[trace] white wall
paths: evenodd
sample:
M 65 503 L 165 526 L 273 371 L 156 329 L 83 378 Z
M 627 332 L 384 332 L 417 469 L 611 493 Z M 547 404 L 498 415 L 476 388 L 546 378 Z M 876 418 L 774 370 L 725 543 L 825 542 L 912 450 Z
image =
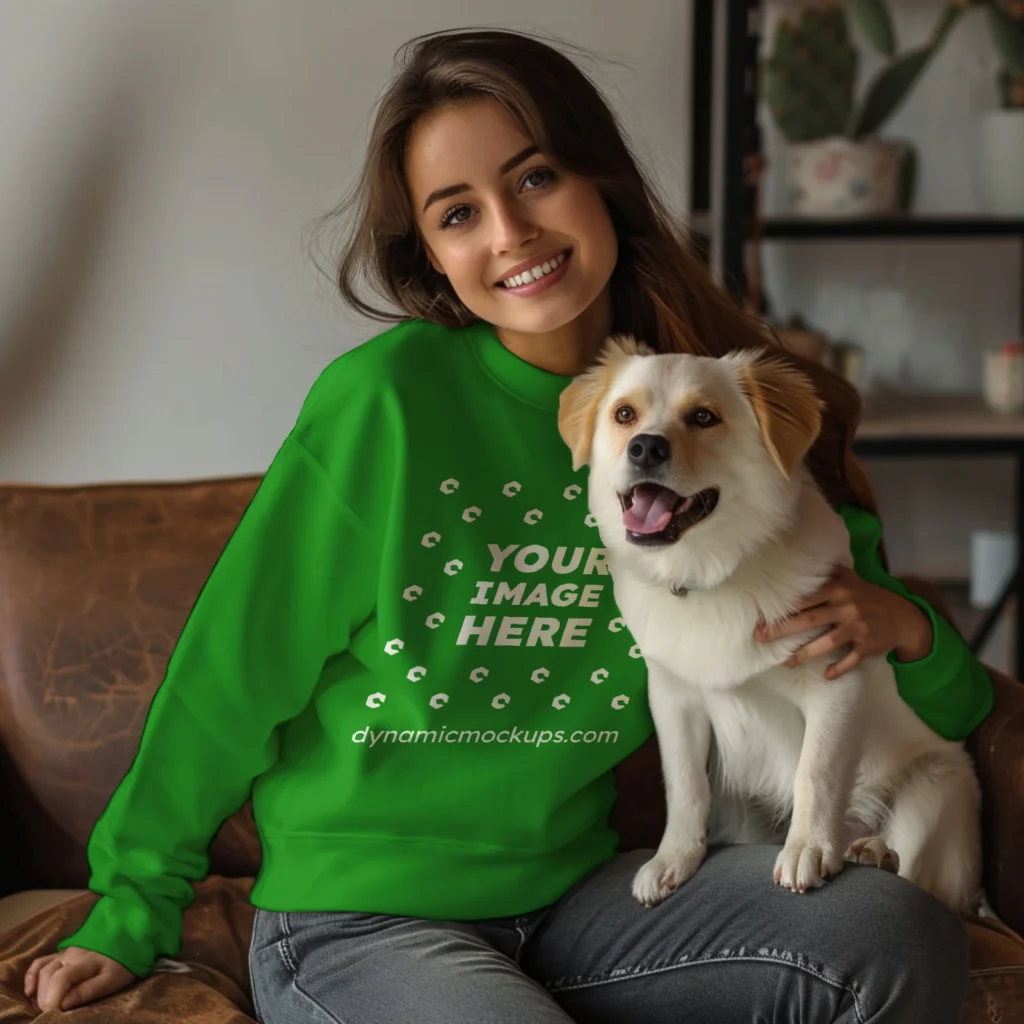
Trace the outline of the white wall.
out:
M 1019 333 L 1019 313 L 1023 283 L 1020 243 L 1014 240 L 924 240 L 773 243 L 765 245 L 765 286 L 781 316 L 797 312 L 835 336 L 862 345 L 866 353 L 866 383 L 935 392 L 979 391 L 983 350 Z M 968 573 L 969 532 L 977 528 L 1011 529 L 1013 513 L 1012 461 L 1004 459 L 906 460 L 870 460 L 869 470 L 879 494 L 894 569 L 939 577 L 964 579 Z M 976 113 L 996 105 L 995 59 L 981 10 L 964 16 L 896 116 L 885 126 L 884 135 L 911 140 L 918 152 L 919 170 L 916 209 L 919 213 L 971 213 L 979 210 L 972 191 L 973 136 Z M 889 0 L 901 49 L 924 43 L 945 0 Z M 769 165 L 766 187 L 766 212 L 779 211 L 783 201 L 780 138 L 765 106 L 761 116 Z M 795 4 L 768 0 L 762 29 L 767 51 L 775 19 Z M 862 54 L 862 80 L 878 66 L 878 57 L 854 31 Z
M 409 0 L 368 4 L 338 0 L 2 0 L 0 21 L 0 479 L 51 483 L 184 478 L 262 471 L 292 424 L 309 385 L 332 358 L 383 328 L 347 315 L 303 249 L 303 229 L 340 199 L 359 166 L 368 131 L 370 108 L 390 76 L 395 49 L 415 34 L 473 24 L 548 31 L 614 60 L 598 76 L 678 212 L 687 197 L 690 3 L 674 0 L 520 0 Z

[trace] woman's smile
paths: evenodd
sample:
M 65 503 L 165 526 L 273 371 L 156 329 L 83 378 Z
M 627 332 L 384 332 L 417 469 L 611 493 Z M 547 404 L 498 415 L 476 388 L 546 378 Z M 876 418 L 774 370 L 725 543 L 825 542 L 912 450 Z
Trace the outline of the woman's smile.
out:
M 511 297 L 530 297 L 546 291 L 563 279 L 568 272 L 572 248 L 560 251 L 553 259 L 543 259 L 534 263 L 524 271 L 511 275 L 498 284 L 499 288 Z

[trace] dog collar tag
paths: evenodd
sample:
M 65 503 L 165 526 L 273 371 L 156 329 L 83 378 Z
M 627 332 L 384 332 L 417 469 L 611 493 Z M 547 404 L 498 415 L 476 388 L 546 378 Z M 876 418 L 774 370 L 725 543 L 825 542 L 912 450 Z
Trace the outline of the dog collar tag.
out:
M 673 594 L 679 597 L 686 597 L 689 592 L 689 588 L 679 583 L 673 583 L 670 589 Z

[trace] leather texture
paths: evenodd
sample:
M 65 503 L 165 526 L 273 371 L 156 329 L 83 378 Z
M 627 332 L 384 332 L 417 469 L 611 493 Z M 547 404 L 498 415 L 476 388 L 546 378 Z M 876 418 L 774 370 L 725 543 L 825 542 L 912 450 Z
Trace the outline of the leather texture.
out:
M 212 482 L 68 487 L 0 486 L 0 790 L 6 834 L 19 836 L 16 844 L 0 843 L 0 895 L 23 888 L 85 888 L 88 877 L 85 847 L 93 825 L 134 758 L 148 708 L 177 637 L 202 586 L 256 489 L 258 476 Z M 248 806 L 225 823 L 211 849 L 211 871 L 230 876 L 252 876 L 259 864 L 259 847 Z

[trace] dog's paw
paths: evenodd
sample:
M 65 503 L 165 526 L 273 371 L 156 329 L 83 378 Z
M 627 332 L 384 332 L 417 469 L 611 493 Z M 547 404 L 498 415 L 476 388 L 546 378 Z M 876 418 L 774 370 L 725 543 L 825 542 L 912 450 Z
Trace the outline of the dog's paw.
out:
M 657 904 L 692 877 L 704 859 L 707 847 L 702 843 L 695 846 L 670 850 L 660 850 L 639 869 L 633 880 L 632 893 L 635 899 L 645 906 L 651 907 Z
M 774 872 L 775 883 L 792 891 L 803 893 L 808 889 L 820 887 L 828 877 L 841 871 L 844 863 L 837 847 L 829 843 L 798 839 L 789 839 L 777 857 Z
M 851 844 L 844 855 L 844 859 L 849 862 L 878 867 L 895 874 L 899 874 L 900 860 L 899 855 L 895 850 L 888 848 L 883 838 L 879 836 L 859 838 Z

